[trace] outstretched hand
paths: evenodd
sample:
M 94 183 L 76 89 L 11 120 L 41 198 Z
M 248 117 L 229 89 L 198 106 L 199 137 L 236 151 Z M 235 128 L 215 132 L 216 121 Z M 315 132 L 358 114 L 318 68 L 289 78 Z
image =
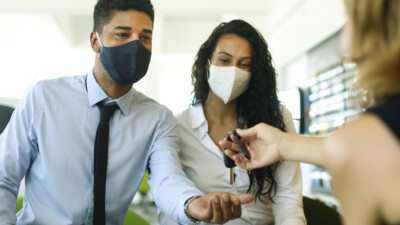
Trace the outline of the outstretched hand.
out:
M 226 148 L 225 154 L 235 161 L 236 165 L 246 170 L 250 170 L 267 166 L 275 163 L 283 159 L 279 150 L 279 146 L 282 140 L 285 133 L 276 128 L 263 123 L 261 123 L 253 127 L 245 130 L 237 129 L 236 131 L 247 148 L 251 159 L 236 153 L 240 152 L 239 146 L 237 145 L 235 141 L 232 142 L 224 140 L 220 140 L 219 143 L 221 146 Z
M 254 199 L 254 195 L 248 194 L 234 194 L 222 192 L 213 192 L 192 201 L 188 207 L 188 213 L 193 217 L 202 221 L 209 223 L 218 224 L 222 224 L 228 221 L 233 219 L 240 218 L 241 214 L 241 204 L 246 204 L 252 202 Z

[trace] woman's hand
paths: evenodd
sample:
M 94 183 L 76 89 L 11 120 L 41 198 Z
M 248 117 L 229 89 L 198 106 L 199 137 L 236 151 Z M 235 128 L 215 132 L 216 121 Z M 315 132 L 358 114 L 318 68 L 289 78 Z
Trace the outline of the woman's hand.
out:
M 245 130 L 237 129 L 236 132 L 240 136 L 250 155 L 250 160 L 243 156 L 237 153 L 241 151 L 235 141 L 231 142 L 223 140 L 219 141 L 219 144 L 228 150 L 225 150 L 225 154 L 235 161 L 236 165 L 246 170 L 250 170 L 267 166 L 275 163 L 283 159 L 280 150 L 280 146 L 284 136 L 286 133 L 283 132 L 276 128 L 263 123 L 261 123 L 253 127 Z

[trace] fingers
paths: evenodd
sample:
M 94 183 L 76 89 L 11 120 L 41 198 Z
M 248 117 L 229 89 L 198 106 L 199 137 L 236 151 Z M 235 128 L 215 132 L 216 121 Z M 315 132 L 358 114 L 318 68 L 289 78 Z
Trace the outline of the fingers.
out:
M 242 204 L 246 204 L 252 202 L 254 199 L 255 198 L 254 195 L 250 194 L 239 194 L 238 197 L 241 205 Z
M 221 192 L 213 192 L 215 193 L 210 193 L 205 196 L 194 201 L 191 203 L 196 203 L 192 206 L 195 208 L 188 208 L 195 213 L 189 215 L 195 216 L 200 219 L 206 222 L 216 224 L 221 224 L 225 223 L 230 220 L 232 220 L 241 217 L 241 204 L 246 204 L 254 200 L 254 196 L 250 194 L 236 194 Z M 208 204 L 202 204 L 206 202 Z M 202 215 L 196 215 L 200 213 Z M 202 206 L 199 208 L 200 204 Z
M 221 208 L 221 203 L 220 205 L 221 200 L 220 200 L 219 196 L 215 196 L 211 201 L 212 201 L 212 207 L 213 211 L 212 209 L 213 214 L 212 219 L 216 221 L 220 221 L 224 216 L 223 217 L 223 212 Z
M 250 129 L 244 129 L 244 130 L 237 128 L 239 129 L 236 129 L 237 134 L 243 139 L 247 139 L 252 138 L 257 136 L 257 125 L 256 127 L 248 128 Z
M 243 169 L 248 170 L 254 169 L 255 168 L 251 160 L 247 159 L 246 157 L 236 153 L 230 150 L 225 150 L 224 153 L 234 161 L 236 165 Z
M 233 199 L 232 198 L 233 209 L 233 213 L 232 217 L 235 218 L 239 218 L 241 215 L 241 203 L 239 198 L 237 197 Z
M 235 143 L 228 141 L 224 140 L 220 140 L 219 143 L 219 145 L 223 147 L 224 148 L 237 152 L 240 152 L 241 151 L 238 145 Z
M 233 216 L 234 214 L 232 210 L 232 202 L 229 195 L 227 194 L 223 194 L 225 195 L 222 195 L 221 205 L 223 217 L 223 221 L 227 221 L 232 219 L 236 219 Z
M 224 153 L 233 160 L 234 160 L 236 165 L 240 166 L 242 163 L 242 159 L 245 157 L 237 154 L 237 153 L 230 150 L 225 150 Z

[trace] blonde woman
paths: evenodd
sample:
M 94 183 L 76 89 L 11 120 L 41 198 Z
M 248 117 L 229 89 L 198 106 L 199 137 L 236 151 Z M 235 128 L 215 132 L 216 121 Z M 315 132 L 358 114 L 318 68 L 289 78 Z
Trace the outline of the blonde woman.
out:
M 400 0 L 344 0 L 349 19 L 342 32 L 342 41 L 353 61 L 357 63 L 359 71 L 359 79 L 355 87 L 359 95 L 360 103 L 367 109 L 359 117 L 334 133 L 329 138 L 317 138 L 303 137 L 292 134 L 284 133 L 266 124 L 260 124 L 247 130 L 236 130 L 245 142 L 251 155 L 251 161 L 234 152 L 239 150 L 236 145 L 226 141 L 220 141 L 221 145 L 230 149 L 225 152 L 243 169 L 252 169 L 265 166 L 281 160 L 303 161 L 323 166 L 328 170 L 332 177 L 332 181 L 335 193 L 341 202 L 344 222 L 349 225 L 396 224 L 400 223 L 400 108 Z

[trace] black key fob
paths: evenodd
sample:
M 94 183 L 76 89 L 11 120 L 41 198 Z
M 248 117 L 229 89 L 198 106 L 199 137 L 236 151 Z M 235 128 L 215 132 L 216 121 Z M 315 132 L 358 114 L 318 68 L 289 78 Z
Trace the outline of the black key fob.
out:
M 238 153 L 244 156 L 249 159 L 250 158 L 248 153 L 246 149 L 243 146 L 240 140 L 240 136 L 235 132 L 237 131 L 231 131 L 227 132 L 227 138 L 226 136 L 225 140 L 232 142 L 230 135 L 233 135 L 235 139 L 235 140 L 239 147 L 241 151 L 242 152 Z M 226 147 L 225 149 L 223 146 L 223 151 L 224 163 L 227 168 L 232 168 L 236 166 L 235 162 L 225 154 Z
M 225 167 L 230 168 L 232 168 L 236 166 L 235 162 L 225 154 L 225 152 L 226 148 L 224 146 L 223 149 L 223 155 Z M 226 140 L 232 142 L 232 138 L 231 140 L 230 135 L 229 133 L 225 139 Z

